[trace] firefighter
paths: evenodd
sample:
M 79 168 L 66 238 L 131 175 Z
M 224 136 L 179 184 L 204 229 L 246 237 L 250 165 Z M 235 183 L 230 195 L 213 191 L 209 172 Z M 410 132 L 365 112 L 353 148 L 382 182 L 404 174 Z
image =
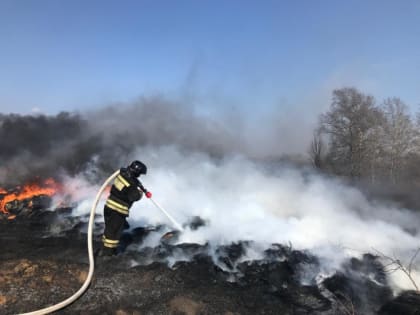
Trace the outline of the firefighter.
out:
M 141 162 L 136 160 L 131 163 L 127 168 L 121 168 L 119 174 L 115 179 L 111 188 L 110 194 L 105 204 L 104 209 L 105 228 L 102 240 L 103 245 L 99 255 L 102 256 L 111 256 L 117 254 L 117 249 L 122 232 L 126 223 L 126 219 L 129 214 L 129 210 L 133 203 L 141 199 L 144 192 L 147 198 L 151 198 L 152 194 L 144 188 L 138 178 L 141 175 L 145 175 L 147 172 L 147 166 Z

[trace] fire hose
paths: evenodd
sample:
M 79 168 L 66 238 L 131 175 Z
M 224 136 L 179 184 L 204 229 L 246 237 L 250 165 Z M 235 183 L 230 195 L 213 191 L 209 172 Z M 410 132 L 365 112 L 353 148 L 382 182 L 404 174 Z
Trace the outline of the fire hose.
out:
M 90 213 L 87 236 L 87 240 L 89 261 L 89 270 L 86 279 L 83 284 L 78 291 L 68 298 L 59 303 L 42 309 L 27 313 L 22 313 L 17 315 L 39 315 L 48 314 L 63 308 L 67 306 L 75 301 L 85 292 L 89 285 L 93 276 L 94 270 L 94 265 L 93 244 L 92 239 L 94 218 L 97 205 L 104 190 L 119 173 L 120 171 L 118 170 L 111 175 L 103 184 L 97 194 L 92 206 Z M 174 225 L 178 230 L 183 231 L 182 226 L 162 207 L 155 201 L 151 198 L 149 198 L 156 207 L 163 212 Z

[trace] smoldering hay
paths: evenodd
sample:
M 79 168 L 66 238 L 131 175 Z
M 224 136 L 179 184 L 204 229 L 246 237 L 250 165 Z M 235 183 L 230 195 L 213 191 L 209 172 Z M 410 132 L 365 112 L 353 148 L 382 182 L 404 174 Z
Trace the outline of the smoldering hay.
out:
M 322 268 L 321 273 L 328 276 L 340 269 L 342 263 L 351 257 L 359 257 L 368 252 L 376 254 L 376 250 L 388 255 L 397 257 L 408 264 L 420 241 L 419 227 L 420 216 L 414 212 L 407 209 L 399 209 L 387 204 L 368 200 L 360 191 L 334 179 L 328 178 L 310 171 L 287 167 L 272 168 L 240 156 L 232 156 L 218 160 L 211 159 L 202 153 L 185 153 L 172 146 L 158 148 L 150 147 L 140 147 L 131 157 L 141 157 L 149 166 L 150 171 L 143 181 L 144 185 L 154 193 L 155 198 L 181 223 L 185 223 L 193 216 L 199 216 L 207 221 L 207 225 L 196 230 L 186 229 L 180 236 L 179 243 L 189 243 L 210 244 L 210 251 L 221 245 L 226 245 L 240 241 L 252 241 L 244 259 L 261 259 L 264 251 L 273 243 L 292 244 L 293 248 L 300 250 L 308 250 L 320 259 Z M 132 226 L 156 225 L 164 223 L 170 225 L 167 220 L 146 198 L 133 205 L 129 220 Z M 408 278 L 400 271 L 389 276 L 396 289 L 412 289 L 411 283 Z M 90 202 L 82 203 L 76 210 L 77 214 L 88 213 Z M 142 246 L 156 246 L 159 238 L 151 235 Z M 412 275 L 416 281 L 420 281 L 419 264 L 415 262 Z
M 109 108 L 82 114 L 60 114 L 56 116 L 28 116 L 4 115 L 0 117 L 0 145 L 8 149 L 1 151 L 0 181 L 8 184 L 33 176 L 60 176 L 68 192 L 78 205 L 74 210 L 75 214 L 87 213 L 101 181 L 116 169 L 134 159 L 140 159 L 148 165 L 149 171 L 142 183 L 154 194 L 155 199 L 183 224 L 193 216 L 199 216 L 209 223 L 205 226 L 194 231 L 189 229 L 182 233 L 178 242 L 209 243 L 210 249 L 237 241 L 253 241 L 247 249 L 248 259 L 258 259 L 272 243 L 292 244 L 295 249 L 309 250 L 320 259 L 324 274 L 330 274 L 339 269 L 344 260 L 377 250 L 408 263 L 420 244 L 419 226 L 420 216 L 409 209 L 399 209 L 391 205 L 367 199 L 362 192 L 335 179 L 326 177 L 309 170 L 265 163 L 264 157 L 279 155 L 284 152 L 274 150 L 278 137 L 268 138 L 266 146 L 258 146 L 259 153 L 250 145 L 252 136 L 241 123 L 232 127 L 227 121 L 204 117 L 194 113 L 194 109 L 157 99 L 146 99 L 130 105 Z M 132 226 L 170 223 L 146 199 L 135 204 L 131 211 L 130 220 Z M 390 275 L 396 288 L 411 288 L 408 278 L 399 271 Z M 412 276 L 420 283 L 420 267 L 416 261 Z M 159 240 L 152 237 L 144 242 L 150 245 Z M 100 205 L 98 213 L 103 212 Z

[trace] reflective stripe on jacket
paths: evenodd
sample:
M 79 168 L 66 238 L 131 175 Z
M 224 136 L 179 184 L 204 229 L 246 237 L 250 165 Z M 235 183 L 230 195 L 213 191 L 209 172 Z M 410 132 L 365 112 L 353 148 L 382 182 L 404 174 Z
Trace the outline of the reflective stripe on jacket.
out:
M 107 200 L 105 205 L 113 210 L 114 210 L 120 213 L 128 216 L 129 214 L 129 205 L 123 201 L 120 200 L 114 196 L 110 195 Z
M 130 183 L 120 174 L 115 178 L 113 185 L 120 191 L 125 187 L 130 187 Z

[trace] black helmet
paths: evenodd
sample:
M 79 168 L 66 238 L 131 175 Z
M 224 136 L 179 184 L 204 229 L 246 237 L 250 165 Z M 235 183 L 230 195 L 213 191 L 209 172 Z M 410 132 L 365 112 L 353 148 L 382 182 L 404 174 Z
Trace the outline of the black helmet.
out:
M 128 167 L 128 169 L 133 176 L 138 177 L 142 174 L 145 175 L 147 172 L 147 168 L 145 164 L 137 160 L 134 160 Z

